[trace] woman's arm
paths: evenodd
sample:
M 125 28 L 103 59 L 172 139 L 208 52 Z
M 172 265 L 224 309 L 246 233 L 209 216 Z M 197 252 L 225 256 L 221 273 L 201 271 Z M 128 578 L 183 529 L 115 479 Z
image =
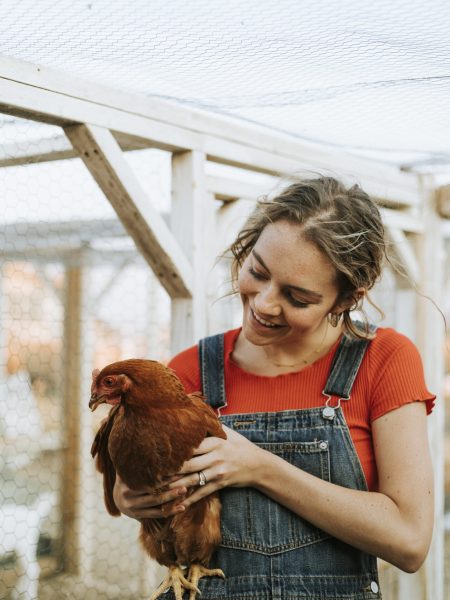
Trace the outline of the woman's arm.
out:
M 433 524 L 433 477 L 427 437 L 426 411 L 424 403 L 414 402 L 388 413 L 373 422 L 373 439 L 379 478 L 379 492 L 370 492 L 353 490 L 322 480 L 303 471 L 271 453 L 261 449 L 233 431 L 227 429 L 228 440 L 208 438 L 200 445 L 197 455 L 183 466 L 182 477 L 170 485 L 174 490 L 181 486 L 196 486 L 198 482 L 198 470 L 204 470 L 208 483 L 183 500 L 184 508 L 206 495 L 225 486 L 253 486 L 331 535 L 366 552 L 380 557 L 408 572 L 415 572 L 425 559 L 431 539 Z

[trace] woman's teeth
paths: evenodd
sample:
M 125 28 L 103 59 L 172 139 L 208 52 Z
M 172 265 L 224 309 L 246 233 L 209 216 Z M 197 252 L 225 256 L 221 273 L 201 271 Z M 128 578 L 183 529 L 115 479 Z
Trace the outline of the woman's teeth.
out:
M 277 327 L 277 325 L 264 320 L 264 319 L 260 317 L 253 311 L 252 312 L 252 313 L 256 321 L 263 325 L 267 327 Z

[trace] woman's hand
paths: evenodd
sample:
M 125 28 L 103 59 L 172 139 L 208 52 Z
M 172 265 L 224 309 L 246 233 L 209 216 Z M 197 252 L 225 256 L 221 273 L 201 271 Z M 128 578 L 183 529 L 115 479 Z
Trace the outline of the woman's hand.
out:
M 132 518 L 139 520 L 143 518 L 164 518 L 176 514 L 185 510 L 180 504 L 185 497 L 188 489 L 184 486 L 176 485 L 170 489 L 163 483 L 159 489 L 131 490 L 116 474 L 116 479 L 113 492 L 113 497 L 117 507 L 124 514 Z
M 213 492 L 228 486 L 239 487 L 254 486 L 259 476 L 260 468 L 263 463 L 266 452 L 230 428 L 223 426 L 228 439 L 223 439 L 215 437 L 207 437 L 196 450 L 192 459 L 186 461 L 174 481 L 167 486 L 172 491 L 179 488 L 197 488 L 182 501 L 182 506 L 186 508 L 190 505 Z M 199 474 L 200 470 L 205 475 L 206 485 L 199 486 L 200 479 Z

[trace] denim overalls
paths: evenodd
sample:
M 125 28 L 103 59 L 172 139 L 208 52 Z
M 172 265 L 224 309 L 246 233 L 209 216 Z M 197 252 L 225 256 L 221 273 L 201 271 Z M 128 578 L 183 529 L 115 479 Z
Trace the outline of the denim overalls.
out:
M 204 577 L 199 582 L 202 600 L 321 600 L 325 599 L 346 600 L 364 600 L 381 598 L 375 557 L 358 550 L 332 537 L 253 488 L 230 488 L 222 490 L 222 541 L 212 559 L 210 566 L 223 568 L 225 579 Z M 367 490 L 366 481 L 339 403 L 350 400 L 350 392 L 368 344 L 366 340 L 353 339 L 344 335 L 336 351 L 324 391 L 324 404 L 316 408 L 266 413 L 239 414 L 222 416 L 221 421 L 253 442 L 315 476 L 348 488 Z M 214 410 L 225 406 L 223 334 L 201 340 L 199 350 L 203 391 Z

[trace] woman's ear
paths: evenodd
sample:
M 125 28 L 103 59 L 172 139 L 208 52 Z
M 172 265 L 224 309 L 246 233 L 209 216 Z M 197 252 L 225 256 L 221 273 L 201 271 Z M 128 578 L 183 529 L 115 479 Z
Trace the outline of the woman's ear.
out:
M 354 310 L 362 299 L 363 299 L 366 293 L 365 288 L 359 288 L 354 291 L 343 299 L 336 303 L 335 307 L 333 308 L 332 312 L 339 314 L 339 315 L 347 310 Z

